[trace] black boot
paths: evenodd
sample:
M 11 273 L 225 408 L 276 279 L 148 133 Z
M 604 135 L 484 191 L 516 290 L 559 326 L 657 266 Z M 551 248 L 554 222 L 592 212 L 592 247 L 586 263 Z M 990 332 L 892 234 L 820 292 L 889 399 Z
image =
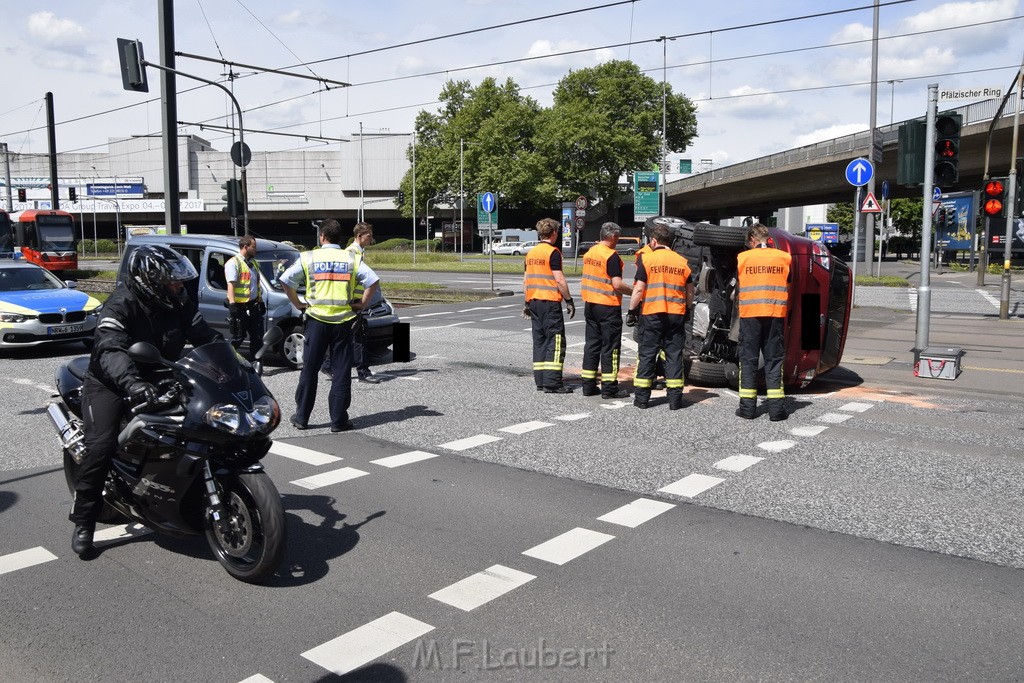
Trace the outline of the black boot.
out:
M 669 410 L 679 410 L 684 407 L 683 398 L 681 394 L 677 395 L 669 395 Z
M 787 420 L 788 416 L 783 400 L 779 399 L 768 399 L 768 410 L 770 421 L 774 422 Z
M 93 538 L 95 527 L 94 525 L 88 525 L 76 524 L 72 538 L 72 549 L 74 553 L 80 556 L 93 550 Z
M 736 416 L 746 419 L 756 419 L 756 399 L 750 398 L 740 398 L 740 406 L 736 412 Z
M 582 394 L 585 396 L 594 396 L 599 395 L 600 391 L 597 387 L 596 382 L 584 382 L 582 386 Z

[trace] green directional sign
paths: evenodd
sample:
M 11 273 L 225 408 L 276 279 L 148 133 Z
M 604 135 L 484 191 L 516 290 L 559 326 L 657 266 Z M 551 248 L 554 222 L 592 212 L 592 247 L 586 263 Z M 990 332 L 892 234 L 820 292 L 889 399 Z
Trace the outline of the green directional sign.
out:
M 688 174 L 692 173 L 692 159 L 679 159 L 679 173 L 684 174 Z
M 634 222 L 643 222 L 645 219 L 659 215 L 659 173 L 655 171 L 633 171 L 634 208 Z

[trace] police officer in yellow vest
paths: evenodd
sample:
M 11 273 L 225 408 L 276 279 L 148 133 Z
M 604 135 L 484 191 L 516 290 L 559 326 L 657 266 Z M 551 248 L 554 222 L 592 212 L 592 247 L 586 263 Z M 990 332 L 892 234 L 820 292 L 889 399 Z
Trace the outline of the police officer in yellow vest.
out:
M 643 317 L 638 353 L 638 362 L 634 383 L 634 405 L 640 408 L 648 408 L 658 352 L 663 349 L 666 355 L 665 368 L 666 385 L 670 411 L 683 408 L 682 394 L 684 385 L 683 351 L 685 342 L 685 313 L 693 297 L 693 286 L 690 280 L 691 271 L 685 258 L 671 249 L 672 234 L 668 226 L 657 224 L 650 231 L 651 252 L 638 258 L 636 279 L 631 296 L 627 324 L 635 325 L 639 315 Z
M 378 289 L 378 277 L 362 260 L 361 255 L 341 248 L 339 243 L 343 238 L 342 228 L 336 219 L 327 219 L 321 223 L 318 237 L 320 248 L 304 253 L 279 279 L 292 304 L 307 314 L 303 364 L 296 392 L 296 412 L 291 418 L 292 425 L 299 429 L 306 429 L 315 401 L 317 390 L 317 373 L 326 355 L 330 353 L 332 382 L 328 400 L 331 432 L 341 432 L 354 428 L 347 415 L 351 400 L 351 370 L 353 361 L 352 328 L 356 313 L 372 300 Z M 353 300 L 357 285 L 365 289 L 359 302 Z M 299 300 L 295 289 L 305 286 L 305 303 Z
M 237 349 L 241 347 L 248 335 L 249 345 L 247 357 L 251 362 L 262 343 L 266 307 L 262 299 L 260 272 L 255 260 L 256 250 L 256 240 L 249 235 L 239 238 L 239 253 L 227 261 L 224 270 L 227 283 L 227 297 L 226 304 L 229 310 L 229 324 L 232 345 Z
M 767 394 L 768 412 L 771 421 L 785 420 L 787 416 L 784 404 L 784 393 L 782 381 L 782 367 L 785 355 L 784 336 L 784 322 L 788 311 L 789 289 L 788 283 L 792 259 L 790 253 L 768 246 L 769 229 L 758 222 L 747 230 L 747 244 L 750 249 L 739 254 L 737 260 L 740 324 L 739 335 L 740 383 L 740 406 L 736 413 L 741 418 L 752 419 L 756 417 L 757 391 L 757 376 L 759 355 L 763 355 Z
M 573 389 L 563 384 L 563 366 L 565 354 L 565 330 L 561 307 L 562 299 L 566 301 L 566 311 L 571 319 L 575 314 L 575 305 L 562 272 L 562 256 L 557 244 L 560 228 L 559 222 L 547 217 L 536 224 L 540 242 L 528 252 L 525 258 L 524 293 L 526 305 L 522 315 L 532 320 L 533 343 L 533 371 L 536 389 L 547 393 L 570 394 Z
M 584 395 L 589 396 L 600 394 L 604 399 L 623 398 L 629 394 L 618 387 L 618 377 L 622 331 L 622 295 L 632 293 L 632 287 L 622 281 L 623 263 L 615 249 L 621 230 L 615 222 L 605 222 L 600 229 L 600 242 L 589 249 L 585 255 L 581 286 L 581 296 L 585 304 L 584 316 L 586 325 L 582 372 L 582 390 Z M 601 389 L 597 387 L 598 370 L 600 366 Z

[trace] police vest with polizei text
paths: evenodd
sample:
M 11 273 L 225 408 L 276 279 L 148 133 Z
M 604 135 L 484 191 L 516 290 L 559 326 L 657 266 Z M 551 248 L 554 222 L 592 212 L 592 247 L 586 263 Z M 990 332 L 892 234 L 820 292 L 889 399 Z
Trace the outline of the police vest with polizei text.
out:
M 756 317 L 782 318 L 786 316 L 788 311 L 788 281 L 792 259 L 789 253 L 773 248 L 755 248 L 740 253 L 737 257 L 739 294 L 739 309 L 741 318 Z
M 608 262 L 613 256 L 617 257 L 616 251 L 602 242 L 590 248 L 584 256 L 584 265 L 582 273 L 581 290 L 582 299 L 588 303 L 621 307 L 622 295 L 615 291 L 612 283 L 612 279 L 608 274 Z
M 561 301 L 562 297 L 550 266 L 550 260 L 553 253 L 559 250 L 549 242 L 541 242 L 527 253 L 525 261 L 525 298 L 528 302 L 533 300 L 554 301 Z
M 355 317 L 355 313 L 350 306 L 356 284 L 356 276 L 362 256 L 347 250 L 320 248 L 302 254 L 302 263 L 306 278 L 306 299 L 309 306 L 306 310 L 307 315 L 322 322 L 331 323 L 342 323 Z
M 647 278 L 642 314 L 647 315 L 665 313 L 683 315 L 686 311 L 686 293 L 691 271 L 685 258 L 668 248 L 658 248 L 643 256 L 642 262 Z
M 236 303 L 248 303 L 259 299 L 259 278 L 246 260 L 239 253 L 232 257 L 236 264 L 237 280 L 234 285 L 234 298 Z M 255 279 L 255 287 L 252 286 Z

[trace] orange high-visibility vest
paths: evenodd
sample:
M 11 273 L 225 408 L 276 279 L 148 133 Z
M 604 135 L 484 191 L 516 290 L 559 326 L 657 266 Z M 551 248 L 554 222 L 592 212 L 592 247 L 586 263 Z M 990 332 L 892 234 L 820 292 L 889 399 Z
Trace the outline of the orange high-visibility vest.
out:
M 525 298 L 527 302 L 534 300 L 561 301 L 562 297 L 550 266 L 550 257 L 558 249 L 550 243 L 542 241 L 528 252 L 525 259 L 526 276 L 525 281 Z
M 653 250 L 648 243 L 642 247 L 636 252 L 635 257 L 634 264 L 637 265 L 639 264 L 641 257 L 652 252 Z
M 739 253 L 737 260 L 738 268 L 739 302 L 740 318 L 765 317 L 781 318 L 787 316 L 788 302 L 788 281 L 792 259 L 789 253 L 778 249 L 767 248 L 755 248 Z
M 685 258 L 668 248 L 658 248 L 644 255 L 642 259 L 647 278 L 642 314 L 647 315 L 660 313 L 685 314 L 687 285 L 691 271 Z
M 589 249 L 584 256 L 584 264 L 581 285 L 581 295 L 584 302 L 612 306 L 621 307 L 622 295 L 614 290 L 612 283 L 612 278 L 608 276 L 608 263 L 611 258 L 618 255 L 615 250 L 602 243 L 599 243 Z

